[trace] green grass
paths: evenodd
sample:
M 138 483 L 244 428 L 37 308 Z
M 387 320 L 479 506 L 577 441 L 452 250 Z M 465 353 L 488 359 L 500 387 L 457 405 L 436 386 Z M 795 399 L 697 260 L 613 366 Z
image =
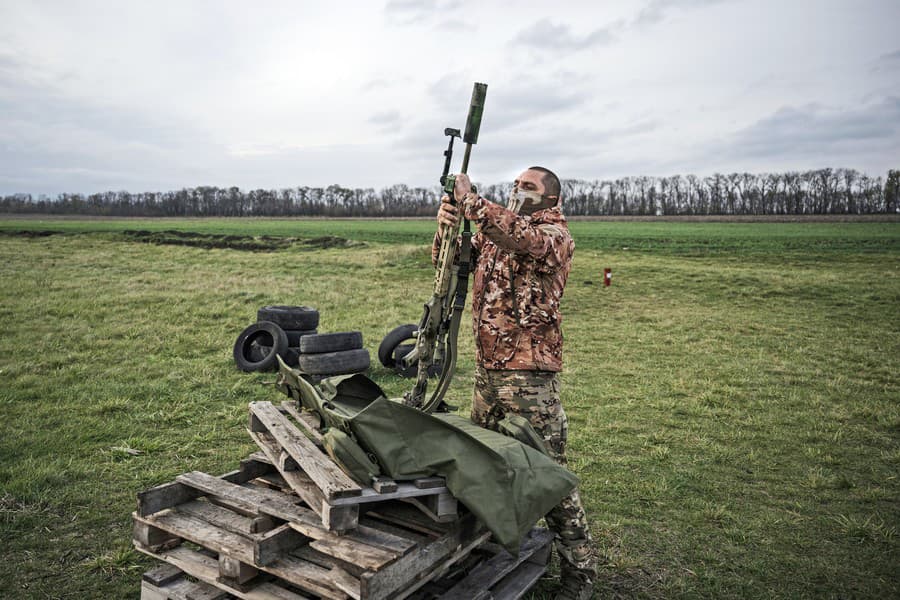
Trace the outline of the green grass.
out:
M 695 255 L 779 252 L 795 253 L 872 252 L 900 252 L 899 222 L 775 222 L 761 223 L 739 222 L 668 222 L 647 220 L 628 222 L 574 220 L 569 225 L 580 249 L 638 251 Z M 342 220 L 254 218 L 250 219 L 224 218 L 166 219 L 161 218 L 107 219 L 70 218 L 0 220 L 0 231 L 9 234 L 26 231 L 39 231 L 69 233 L 119 233 L 126 230 L 163 231 L 184 231 L 205 234 L 314 238 L 322 236 L 337 236 L 365 242 L 419 244 L 430 238 L 435 226 L 430 219 L 350 219 Z
M 645 223 L 575 222 L 572 226 L 578 249 L 563 304 L 566 341 L 563 401 L 570 420 L 570 466 L 579 476 L 602 567 L 598 598 L 744 597 L 755 598 L 880 598 L 900 595 L 900 360 L 900 223 Z M 0 309 L 5 334 L 0 339 L 0 536 L 0 598 L 139 598 L 140 574 L 153 563 L 130 549 L 130 516 L 137 492 L 194 469 L 221 474 L 255 448 L 244 430 L 248 401 L 279 399 L 270 375 L 247 375 L 234 369 L 230 345 L 262 304 L 309 303 L 322 311 L 321 331 L 360 329 L 372 354 L 383 335 L 397 324 L 417 321 L 430 287 L 429 222 L 256 220 L 30 221 L 0 220 Z M 271 253 L 136 243 L 120 233 L 126 229 L 301 237 L 336 235 L 368 243 L 344 249 L 310 249 L 299 244 Z M 449 399 L 467 411 L 471 390 L 473 344 L 468 326 L 460 336 L 462 359 Z M 377 365 L 370 375 L 393 396 L 410 387 Z M 15 236 L 15 231 L 53 229 L 68 233 L 44 237 Z M 613 286 L 600 286 L 603 267 L 613 268 Z M 542 584 L 535 598 L 549 595 L 553 584 Z

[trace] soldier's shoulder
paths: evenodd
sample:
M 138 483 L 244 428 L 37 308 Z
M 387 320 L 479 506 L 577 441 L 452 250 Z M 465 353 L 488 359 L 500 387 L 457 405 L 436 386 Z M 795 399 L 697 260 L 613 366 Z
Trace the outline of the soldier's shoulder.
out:
M 551 214 L 541 215 L 546 218 L 541 219 L 540 223 L 536 224 L 539 230 L 559 240 L 568 240 L 572 238 L 564 216 L 558 212 L 555 214 L 547 212 Z
M 550 235 L 559 237 L 566 236 L 570 235 L 568 229 L 565 225 L 561 226 L 559 224 L 543 223 L 538 225 L 538 229 Z

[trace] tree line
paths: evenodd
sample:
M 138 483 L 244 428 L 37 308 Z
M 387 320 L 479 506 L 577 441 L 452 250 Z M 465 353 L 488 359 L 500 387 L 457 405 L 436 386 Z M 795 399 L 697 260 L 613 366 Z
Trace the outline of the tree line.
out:
M 828 168 L 803 172 L 714 174 L 709 176 L 627 177 L 611 180 L 562 180 L 563 211 L 568 215 L 797 215 L 894 213 L 900 211 L 900 170 L 889 170 L 886 177 L 872 177 L 853 169 Z M 333 217 L 399 217 L 432 216 L 436 211 L 441 192 L 439 187 L 415 187 L 399 184 L 377 190 L 373 188 L 346 188 L 339 185 L 244 191 L 236 187 L 203 186 L 165 192 L 143 192 L 111 191 L 86 195 L 65 193 L 50 197 L 45 195 L 13 194 L 0 198 L 0 212 L 13 213 L 68 214 L 103 216 L 189 217 L 302 216 Z M 480 186 L 481 195 L 502 203 L 509 193 L 511 183 Z

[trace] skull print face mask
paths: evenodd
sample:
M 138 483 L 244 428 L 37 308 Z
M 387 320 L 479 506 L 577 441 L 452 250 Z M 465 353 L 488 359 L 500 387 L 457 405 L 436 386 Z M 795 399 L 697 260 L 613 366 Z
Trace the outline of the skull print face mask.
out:
M 507 205 L 508 209 L 518 214 L 529 215 L 537 211 L 554 206 L 556 202 L 555 199 L 549 198 L 535 191 L 523 190 L 514 189 L 509 198 Z

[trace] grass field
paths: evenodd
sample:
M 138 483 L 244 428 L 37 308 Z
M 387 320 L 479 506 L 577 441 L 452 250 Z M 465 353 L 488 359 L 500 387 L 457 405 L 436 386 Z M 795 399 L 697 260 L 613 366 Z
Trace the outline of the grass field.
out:
M 602 567 L 597 598 L 886 598 L 900 593 L 900 223 L 735 223 L 575 222 L 576 258 L 563 303 L 566 342 L 563 399 L 570 421 L 570 466 L 579 476 Z M 130 549 L 130 516 L 137 492 L 194 469 L 221 474 L 255 448 L 244 430 L 248 401 L 279 399 L 270 375 L 241 374 L 230 359 L 233 341 L 262 304 L 308 304 L 321 309 L 320 332 L 360 329 L 372 354 L 385 333 L 398 324 L 416 322 L 430 289 L 429 221 L 175 220 L 0 220 L 0 305 L 4 334 L 0 339 L 0 537 L 0 598 L 139 598 L 140 574 L 153 563 Z M 264 236 L 301 238 L 267 253 L 170 244 L 192 236 L 136 237 L 125 230 L 194 232 L 206 236 Z M 469 327 L 461 333 L 461 364 L 449 398 L 466 413 L 471 391 L 473 345 Z M 378 365 L 369 374 L 394 397 L 410 386 Z M 330 249 L 302 243 L 327 234 L 364 243 Z M 613 268 L 613 286 L 601 286 L 602 268 Z M 542 584 L 534 598 L 550 597 L 553 581 Z

